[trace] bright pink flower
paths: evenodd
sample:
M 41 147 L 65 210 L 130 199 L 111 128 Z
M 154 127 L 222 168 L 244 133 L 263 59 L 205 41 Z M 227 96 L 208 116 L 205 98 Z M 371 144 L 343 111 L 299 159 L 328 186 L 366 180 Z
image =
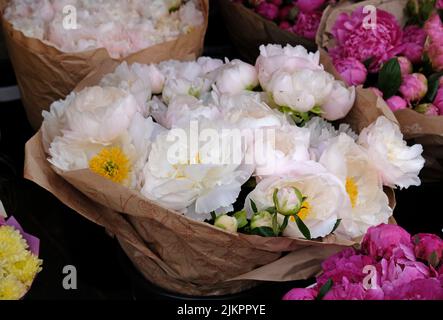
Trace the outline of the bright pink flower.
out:
M 397 60 L 400 66 L 402 77 L 408 74 L 411 74 L 413 70 L 413 67 L 411 62 L 408 58 L 401 56 L 397 58 Z
M 407 101 L 401 97 L 399 96 L 392 96 L 392 97 L 386 100 L 386 102 L 391 110 L 394 111 L 395 111 L 408 108 L 407 107 Z
M 256 12 L 260 15 L 269 20 L 273 20 L 277 18 L 278 14 L 278 6 L 274 5 L 275 4 L 265 2 L 261 2 L 256 8 Z
M 385 292 L 385 298 L 388 300 L 443 300 L 443 288 L 439 280 L 435 278 L 431 278 L 429 279 L 419 279 L 403 284 L 387 294 Z
M 334 65 L 336 69 L 341 76 L 348 85 L 357 85 L 364 84 L 366 80 L 367 74 L 367 70 L 365 66 L 361 62 L 354 58 L 350 57 L 348 58 L 344 58 L 335 60 Z
M 402 228 L 396 225 L 386 224 L 381 224 L 378 226 L 369 228 L 362 242 L 362 251 L 376 259 L 383 258 L 389 258 L 394 255 L 395 251 L 399 251 L 401 245 L 412 250 L 413 248 L 410 234 Z M 407 254 L 402 254 L 400 255 L 404 256 Z
M 431 41 L 427 49 L 427 53 L 432 65 L 433 69 L 438 72 L 443 71 L 443 41 L 441 42 L 433 42 Z
M 322 12 L 316 12 L 306 13 L 300 12 L 297 17 L 297 20 L 293 28 L 293 32 L 305 38 L 310 40 L 314 40 L 322 17 Z
M 401 54 L 408 58 L 412 63 L 419 63 L 421 60 L 423 54 L 424 46 L 426 39 L 426 33 L 423 29 L 418 26 L 410 25 L 405 28 L 403 32 L 402 49 Z
M 292 26 L 288 21 L 282 21 L 281 23 L 280 21 L 279 27 L 284 30 L 289 30 L 293 27 Z
M 297 6 L 301 11 L 306 13 L 315 11 L 319 9 L 325 4 L 326 0 L 297 0 L 296 3 Z
M 440 86 L 440 87 L 437 92 L 437 94 L 433 102 L 433 106 L 434 105 L 438 108 L 440 116 L 441 115 L 443 115 L 443 86 Z
M 349 282 L 349 280 L 345 278 L 342 283 L 333 286 L 326 294 L 322 300 L 383 300 L 384 294 L 381 289 L 373 289 L 365 290 L 362 283 L 355 283 Z
M 424 26 L 424 29 L 426 33 L 429 37 L 431 42 L 436 42 L 441 43 L 443 39 L 443 24 L 438 14 L 433 14 L 426 22 Z
M 381 9 L 377 9 L 377 22 L 374 29 L 369 27 L 365 24 L 367 15 L 363 13 L 363 7 L 359 7 L 350 15 L 343 13 L 339 15 L 333 27 L 332 32 L 338 45 L 330 51 L 332 58 L 340 58 L 351 57 L 355 58 L 361 62 L 372 61 L 369 70 L 371 72 L 377 72 L 383 63 L 398 54 L 401 50 L 402 31 L 399 24 L 393 15 Z
M 315 289 L 309 288 L 295 288 L 290 291 L 284 295 L 283 300 L 313 300 L 317 297 L 318 293 Z
M 436 235 L 432 234 L 427 234 L 423 233 L 415 235 L 412 239 L 414 244 L 414 251 L 417 258 L 427 261 L 436 268 L 439 264 L 443 256 L 443 240 Z
M 399 91 L 405 99 L 409 102 L 413 102 L 421 100 L 426 94 L 428 89 L 427 78 L 423 74 L 419 73 L 413 73 L 415 74 L 410 74 L 403 77 L 403 81 L 399 89 Z

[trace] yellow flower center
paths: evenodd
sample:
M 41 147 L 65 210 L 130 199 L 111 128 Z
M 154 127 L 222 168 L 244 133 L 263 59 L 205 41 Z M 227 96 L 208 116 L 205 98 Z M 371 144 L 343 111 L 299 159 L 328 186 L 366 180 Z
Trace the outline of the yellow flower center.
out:
M 300 210 L 297 214 L 297 215 L 301 220 L 305 220 L 310 213 L 311 211 L 311 206 L 309 202 L 305 201 L 302 203 L 302 207 Z M 291 216 L 290 219 L 291 221 L 295 222 L 295 220 L 294 216 Z
M 94 172 L 117 183 L 121 183 L 127 179 L 129 175 L 130 169 L 129 161 L 127 157 L 119 147 L 111 147 L 102 149 L 98 154 L 89 161 L 89 168 Z
M 355 207 L 357 203 L 358 195 L 359 193 L 357 184 L 355 182 L 354 178 L 350 177 L 347 177 L 346 180 L 346 184 L 345 186 L 351 202 L 352 208 L 356 208 Z

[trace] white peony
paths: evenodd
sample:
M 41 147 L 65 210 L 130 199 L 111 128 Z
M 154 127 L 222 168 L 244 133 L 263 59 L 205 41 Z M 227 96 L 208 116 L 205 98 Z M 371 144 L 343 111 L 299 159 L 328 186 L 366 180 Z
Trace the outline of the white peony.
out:
M 310 53 L 302 46 L 298 46 L 292 47 L 290 44 L 285 46 L 269 44 L 269 45 L 260 45 L 260 54 L 256 62 L 256 66 L 258 73 L 258 79 L 263 89 L 269 90 L 269 84 L 275 72 L 285 72 L 291 74 L 302 69 L 317 70 L 323 70 L 323 68 L 320 64 L 320 54 L 318 51 L 315 53 Z
M 225 64 L 218 73 L 215 82 L 216 86 L 220 93 L 225 94 L 236 94 L 241 92 L 245 90 L 251 90 L 255 88 L 258 84 L 257 73 L 255 67 L 240 60 L 235 59 L 230 62 Z
M 344 118 L 349 112 L 353 106 L 355 101 L 355 87 L 351 87 L 347 88 L 343 82 L 339 81 L 334 81 L 332 90 L 330 94 L 325 101 L 321 106 L 322 111 L 321 116 L 330 121 L 333 121 Z
M 378 170 L 382 178 L 384 184 L 391 187 L 398 186 L 401 188 L 407 188 L 412 185 L 417 186 L 422 184 L 418 176 L 421 169 L 423 168 L 425 161 L 421 155 L 423 151 L 422 145 L 417 144 L 409 147 L 403 139 L 403 136 L 397 124 L 394 123 L 382 115 L 376 121 L 368 127 L 362 130 L 357 142 L 367 149 L 370 159 Z
M 278 72 L 274 74 L 269 84 L 268 89 L 271 94 L 274 101 L 278 106 L 287 107 L 298 112 L 307 112 L 316 107 L 321 107 L 326 101 L 333 89 L 334 79 L 332 75 L 322 70 L 315 70 L 303 69 L 292 74 L 285 72 Z
M 323 153 L 319 161 L 327 170 L 337 176 L 345 187 L 348 197 L 344 202 L 346 205 L 340 213 L 339 216 L 342 220 L 337 232 L 349 238 L 353 238 L 361 236 L 366 233 L 368 228 L 383 223 L 388 223 L 389 216 L 392 216 L 392 210 L 389 206 L 389 201 L 387 196 L 383 191 L 383 185 L 377 170 L 371 163 L 368 157 L 366 150 L 357 144 L 352 138 L 342 132 L 338 137 L 334 138 L 330 141 L 329 145 Z
M 324 172 L 319 172 L 315 174 L 302 175 L 297 177 L 271 177 L 264 179 L 258 183 L 255 189 L 247 196 L 245 204 L 246 209 L 251 216 L 252 210 L 250 200 L 252 199 L 256 205 L 258 210 L 263 210 L 274 206 L 273 199 L 274 190 L 288 187 L 295 187 L 307 198 L 303 204 L 305 208 L 300 211 L 298 215 L 310 231 L 311 238 L 323 237 L 331 233 L 346 200 L 346 192 L 343 186 L 340 182 L 334 175 Z M 304 238 L 295 221 L 291 218 L 283 235 L 289 237 Z M 282 222 L 283 217 L 279 214 L 279 221 Z

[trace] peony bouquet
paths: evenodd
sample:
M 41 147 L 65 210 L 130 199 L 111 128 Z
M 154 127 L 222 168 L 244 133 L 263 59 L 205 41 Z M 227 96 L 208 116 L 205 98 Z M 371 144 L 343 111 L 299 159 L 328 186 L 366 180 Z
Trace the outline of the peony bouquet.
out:
M 29 289 L 33 281 L 37 274 L 41 269 L 42 261 L 38 259 L 39 247 L 39 240 L 33 236 L 25 233 L 19 223 L 12 217 L 6 220 L 0 214 L 0 300 L 14 300 L 21 299 Z
M 191 62 L 168 61 L 150 65 L 122 63 L 111 73 L 104 76 L 97 85 L 84 88 L 51 105 L 50 112 L 43 112 L 42 141 L 50 163 L 61 173 L 87 169 L 120 185 L 163 207 L 182 214 L 191 219 L 210 223 L 228 232 L 238 232 L 269 237 L 283 236 L 298 239 L 321 239 L 334 232 L 342 238 L 351 240 L 362 235 L 372 226 L 387 222 L 393 213 L 387 196 L 383 191 L 383 186 L 404 188 L 420 184 L 418 174 L 424 164 L 421 145 L 407 146 L 396 124 L 382 116 L 358 134 L 344 124 L 335 127 L 327 122 L 344 118 L 355 103 L 355 88 L 346 86 L 324 70 L 319 61 L 320 53 L 309 53 L 302 47 L 268 45 L 260 47 L 260 54 L 254 66 L 238 60 L 224 61 L 203 57 Z
M 314 40 L 321 20 L 323 10 L 328 4 L 332 4 L 336 2 L 335 0 L 234 0 L 234 2 L 242 3 L 253 10 L 258 14 L 266 19 L 276 22 L 281 29 L 289 31 L 310 40 Z
M 290 291 L 284 296 L 283 300 L 312 300 L 316 299 L 331 300 L 443 300 L 443 240 L 436 235 L 423 233 L 412 236 L 399 226 L 382 224 L 378 226 L 369 228 L 358 251 L 350 247 L 330 257 L 322 263 L 323 272 L 317 277 L 315 286 L 307 288 L 297 288 Z
M 441 18 L 442 2 L 434 0 L 404 1 L 405 18 L 400 20 L 394 15 L 399 12 L 390 12 L 378 7 L 372 13 L 366 9 L 368 4 L 359 6 L 350 13 L 342 12 L 337 18 L 331 30 L 333 38 L 334 45 L 329 48 L 329 53 L 338 72 L 349 85 L 363 85 L 367 87 L 372 87 L 376 94 L 385 99 L 391 110 L 396 111 L 409 108 L 426 115 L 436 116 L 443 114 L 443 79 L 441 78 L 443 69 L 442 41 L 443 37 L 443 24 Z
M 27 37 L 39 39 L 52 45 L 64 52 L 81 52 L 105 47 L 112 58 L 122 58 L 146 48 L 157 44 L 175 39 L 181 35 L 191 32 L 195 27 L 203 25 L 205 17 L 199 8 L 199 1 L 195 0 L 184 1 L 180 0 L 165 0 L 143 1 L 138 0 L 116 1 L 77 0 L 73 1 L 59 0 L 39 0 L 35 1 L 11 0 L 5 11 L 4 18 Z

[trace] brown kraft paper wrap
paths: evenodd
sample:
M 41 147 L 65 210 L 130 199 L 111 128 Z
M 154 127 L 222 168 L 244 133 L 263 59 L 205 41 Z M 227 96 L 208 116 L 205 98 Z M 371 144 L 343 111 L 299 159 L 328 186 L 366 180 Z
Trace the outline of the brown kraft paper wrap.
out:
M 161 207 L 155 203 L 146 199 L 138 192 L 131 190 L 86 170 L 63 172 L 50 165 L 42 145 L 40 130 L 26 145 L 26 154 L 24 174 L 26 178 L 33 181 L 53 194 L 62 202 L 85 217 L 102 226 L 117 237 L 122 247 L 134 264 L 149 281 L 167 290 L 183 294 L 203 296 L 231 294 L 245 290 L 255 285 L 260 281 L 286 281 L 306 279 L 316 275 L 320 270 L 320 265 L 323 260 L 347 246 L 356 245 L 358 241 L 349 241 L 330 235 L 321 242 L 280 237 L 275 239 L 227 232 L 208 224 L 192 220 L 178 213 Z M 76 90 L 96 84 L 101 77 L 115 69 L 117 62 L 105 63 L 87 77 L 77 86 Z M 368 126 L 367 120 L 373 120 L 373 115 L 368 115 L 357 122 L 355 127 Z M 386 189 L 391 207 L 395 207 L 395 197 L 391 189 Z M 360 106 L 356 104 L 354 109 L 362 109 L 357 114 L 370 110 L 366 105 Z
M 274 22 L 266 19 L 262 17 L 243 5 L 238 3 L 234 3 L 230 0 L 218 0 L 220 10 L 230 37 L 235 46 L 242 58 L 247 62 L 254 63 L 259 54 L 259 45 L 276 44 L 284 45 L 288 44 L 295 45 L 302 45 L 311 51 L 315 51 L 316 47 L 314 42 L 290 32 L 282 29 Z
M 443 116 L 429 116 L 418 113 L 410 109 L 404 109 L 393 113 L 397 120 L 406 139 L 411 143 L 419 143 L 423 145 L 424 150 L 423 155 L 426 160 L 425 168 L 422 170 L 421 175 L 422 180 L 427 182 L 440 181 L 443 179 Z M 316 39 L 317 44 L 322 48 L 330 48 L 334 46 L 334 41 L 331 31 L 334 24 L 339 14 L 343 12 L 350 13 L 358 7 L 366 5 L 373 5 L 391 13 L 397 18 L 401 25 L 405 25 L 406 21 L 404 10 L 408 0 L 374 0 L 355 3 L 344 1 L 336 6 L 329 6 L 324 12 Z M 366 96 L 370 99 L 376 99 L 376 95 L 371 90 L 366 90 Z M 382 99 L 378 98 L 378 105 L 383 105 L 387 108 L 386 102 Z
M 105 48 L 76 53 L 66 53 L 62 52 L 52 45 L 34 38 L 26 37 L 22 32 L 15 30 L 11 24 L 2 17 L 8 0 L 0 0 L 0 16 L 6 43 L 11 61 L 14 68 L 24 107 L 31 126 L 36 130 L 40 127 L 42 120 L 41 112 L 47 110 L 52 102 L 62 98 L 69 94 L 82 79 L 105 60 L 113 60 Z M 201 0 L 201 9 L 204 14 L 205 20 L 203 25 L 196 28 L 188 34 L 182 35 L 175 40 L 158 44 L 139 51 L 117 61 L 126 61 L 130 63 L 138 62 L 143 63 L 157 63 L 164 60 L 174 59 L 181 60 L 192 60 L 199 56 L 203 49 L 203 43 L 208 21 L 209 0 Z

